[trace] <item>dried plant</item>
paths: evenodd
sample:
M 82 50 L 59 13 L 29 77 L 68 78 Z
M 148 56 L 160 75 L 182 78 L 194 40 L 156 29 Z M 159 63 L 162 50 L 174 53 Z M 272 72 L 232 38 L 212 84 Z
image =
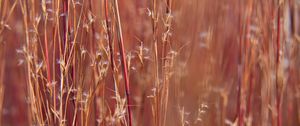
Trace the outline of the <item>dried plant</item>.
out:
M 135 0 L 102 0 L 98 1 L 88 0 L 0 0 L 0 114 L 0 125 L 31 125 L 88 126 L 92 125 L 103 126 L 163 126 L 176 125 L 187 126 L 210 125 L 236 125 L 240 126 L 261 125 L 299 125 L 300 120 L 299 77 L 300 71 L 296 68 L 299 64 L 299 0 L 231 0 L 227 1 L 207 0 L 153 0 L 149 1 Z

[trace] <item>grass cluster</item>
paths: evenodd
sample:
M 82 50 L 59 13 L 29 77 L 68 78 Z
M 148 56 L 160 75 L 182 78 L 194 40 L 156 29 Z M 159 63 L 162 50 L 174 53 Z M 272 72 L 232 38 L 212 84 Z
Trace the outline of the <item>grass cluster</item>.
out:
M 300 125 L 300 116 L 299 81 L 300 70 L 296 67 L 300 64 L 299 10 L 300 5 L 299 0 L 228 0 L 224 1 L 216 0 L 0 0 L 0 125 L 17 125 L 102 126 L 184 126 L 215 125 L 245 126 L 258 125 L 266 126 L 271 125 Z

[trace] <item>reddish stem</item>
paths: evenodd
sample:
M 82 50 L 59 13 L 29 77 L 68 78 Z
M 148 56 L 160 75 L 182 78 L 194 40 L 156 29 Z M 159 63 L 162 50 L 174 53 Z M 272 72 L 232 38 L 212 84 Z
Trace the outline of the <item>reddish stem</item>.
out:
M 122 30 L 120 18 L 118 4 L 118 0 L 116 0 L 114 1 L 117 20 L 117 23 L 116 23 L 118 31 L 118 36 L 119 50 L 121 58 L 121 63 L 123 70 L 124 77 L 125 83 L 125 91 L 127 102 L 128 119 L 128 125 L 131 126 L 132 126 L 132 115 L 130 105 L 131 104 L 130 99 L 130 88 L 128 72 L 127 68 L 127 64 L 125 52 L 124 43 L 122 34 Z
M 45 51 L 46 55 L 45 53 L 46 58 L 47 72 L 47 77 L 48 83 L 51 83 L 51 74 L 50 69 L 49 56 L 48 45 L 47 36 L 46 27 L 47 27 L 45 24 L 45 34 L 44 39 L 45 45 L 45 49 L 46 53 Z
M 278 10 L 277 25 L 277 50 L 276 61 L 277 65 L 276 74 L 277 72 L 276 80 L 277 96 L 276 101 L 277 99 L 277 106 L 276 104 L 277 110 L 277 125 L 280 126 L 281 126 L 281 124 L 282 120 L 281 122 L 282 117 L 281 110 L 281 90 L 278 81 L 278 72 L 280 61 L 280 46 L 281 48 L 280 41 L 280 37 L 281 25 L 280 20 L 281 16 L 280 9 L 280 4 Z

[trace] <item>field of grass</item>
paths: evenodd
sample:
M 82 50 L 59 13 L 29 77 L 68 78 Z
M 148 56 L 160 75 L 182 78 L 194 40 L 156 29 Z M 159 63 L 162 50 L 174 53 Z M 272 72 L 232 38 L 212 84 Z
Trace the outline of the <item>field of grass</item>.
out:
M 295 126 L 300 125 L 300 59 L 300 0 L 0 0 L 0 125 L 7 126 L 134 126 Z

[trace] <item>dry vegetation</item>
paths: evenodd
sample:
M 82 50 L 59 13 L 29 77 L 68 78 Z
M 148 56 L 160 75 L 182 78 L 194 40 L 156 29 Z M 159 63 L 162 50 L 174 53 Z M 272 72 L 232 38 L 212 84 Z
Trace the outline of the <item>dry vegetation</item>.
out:
M 226 126 L 293 126 L 300 125 L 300 99 L 299 95 L 300 87 L 300 69 L 296 66 L 300 65 L 300 0 L 295 0 L 0 0 L 0 124 L 7 126 L 13 125 L 86 126 L 189 126 Z

